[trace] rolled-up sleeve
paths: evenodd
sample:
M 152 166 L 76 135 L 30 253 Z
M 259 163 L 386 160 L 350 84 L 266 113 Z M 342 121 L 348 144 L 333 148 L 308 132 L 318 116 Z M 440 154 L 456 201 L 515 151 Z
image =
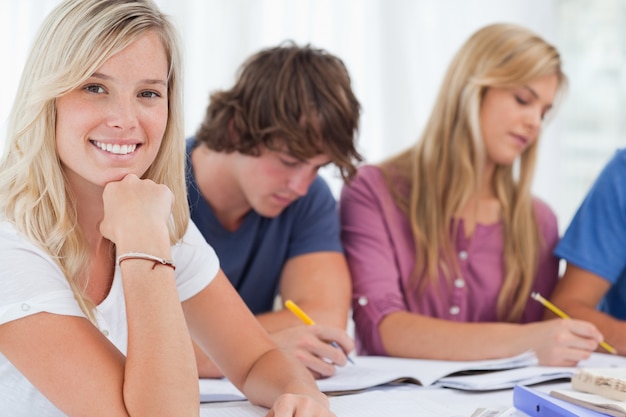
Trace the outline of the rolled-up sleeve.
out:
M 353 296 L 352 300 L 353 316 L 360 354 L 387 355 L 381 339 L 378 326 L 384 317 L 394 312 L 407 310 L 402 291 L 402 265 L 398 255 L 408 248 L 398 250 L 392 231 L 403 230 L 390 223 L 398 220 L 398 210 L 389 193 L 381 172 L 376 167 L 366 166 L 361 168 L 353 181 L 342 189 L 340 200 L 341 235 L 351 274 L 353 285 Z

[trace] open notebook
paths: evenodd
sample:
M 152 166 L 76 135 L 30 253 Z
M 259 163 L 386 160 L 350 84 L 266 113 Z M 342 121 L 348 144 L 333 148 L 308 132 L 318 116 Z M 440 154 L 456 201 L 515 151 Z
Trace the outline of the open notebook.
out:
M 354 358 L 355 363 L 338 368 L 335 376 L 317 381 L 320 390 L 330 395 L 338 395 L 357 392 L 368 388 L 391 383 L 409 383 L 425 386 L 437 386 L 474 391 L 484 391 L 511 388 L 516 385 L 529 385 L 562 379 L 570 379 L 577 369 L 573 367 L 549 367 L 537 366 L 537 359 L 533 353 L 525 353 L 514 357 L 494 360 L 472 361 L 449 361 L 412 359 L 370 356 L 358 356 Z M 202 402 L 241 400 L 246 397 L 225 379 L 200 379 L 200 393 Z M 626 366 L 626 358 L 595 352 L 589 360 L 581 362 L 579 366 L 609 367 Z
M 535 365 L 537 361 L 535 355 L 529 352 L 514 357 L 494 360 L 472 361 L 450 361 L 426 360 L 373 356 L 359 356 L 354 358 L 355 364 L 348 364 L 339 368 L 334 376 L 317 381 L 319 389 L 325 393 L 334 395 L 352 393 L 380 385 L 392 383 L 410 383 L 425 386 L 434 385 L 440 378 L 462 372 L 479 372 L 508 369 L 525 367 Z M 226 379 L 200 379 L 200 392 L 201 402 L 241 400 L 246 397 Z
M 393 383 L 411 383 L 423 386 L 439 385 L 444 377 L 459 374 L 471 374 L 522 368 L 535 365 L 537 360 L 534 354 L 529 352 L 514 357 L 494 360 L 470 361 L 452 361 L 426 360 L 373 356 L 360 356 L 355 359 L 356 365 L 347 365 L 338 369 L 335 376 L 317 381 L 321 391 L 330 394 L 343 394 L 361 390 L 378 385 Z

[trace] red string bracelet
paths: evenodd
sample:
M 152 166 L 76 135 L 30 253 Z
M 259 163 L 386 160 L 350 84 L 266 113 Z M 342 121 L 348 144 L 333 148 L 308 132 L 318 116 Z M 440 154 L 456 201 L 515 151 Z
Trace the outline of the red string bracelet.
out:
M 138 259 L 152 261 L 154 262 L 153 269 L 158 265 L 162 265 L 167 266 L 175 270 L 176 268 L 173 262 L 173 260 L 169 260 L 152 255 L 144 253 L 138 252 L 130 252 L 118 256 L 116 261 L 119 266 L 122 262 L 129 259 Z

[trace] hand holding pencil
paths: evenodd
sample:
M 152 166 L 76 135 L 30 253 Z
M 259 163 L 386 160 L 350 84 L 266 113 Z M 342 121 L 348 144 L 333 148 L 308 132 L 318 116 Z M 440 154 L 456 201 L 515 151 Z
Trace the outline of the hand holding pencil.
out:
M 307 315 L 304 311 L 291 300 L 286 300 L 285 307 L 291 311 L 297 317 L 304 323 L 307 325 L 314 325 L 315 323 L 311 317 Z M 341 350 L 343 353 L 343 350 L 336 341 L 332 340 L 328 343 L 337 349 Z M 346 358 L 350 363 L 354 364 L 354 362 L 346 353 Z
M 572 318 L 568 315 L 558 307 L 545 298 L 540 294 L 536 292 L 531 293 L 531 298 L 539 302 L 543 305 L 549 310 L 555 314 L 559 317 L 564 319 L 568 319 Z M 612 354 L 617 354 L 617 350 L 613 347 L 604 341 L 601 341 L 599 344 L 608 352 Z

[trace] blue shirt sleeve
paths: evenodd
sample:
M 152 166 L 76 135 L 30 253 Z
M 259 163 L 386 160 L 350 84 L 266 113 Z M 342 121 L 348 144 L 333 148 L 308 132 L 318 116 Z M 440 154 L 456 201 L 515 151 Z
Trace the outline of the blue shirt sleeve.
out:
M 555 254 L 566 261 L 606 279 L 612 283 L 617 282 L 626 267 L 626 149 L 617 152 L 602 171 L 577 211 L 563 238 L 555 250 Z
M 293 215 L 294 215 L 293 225 L 287 257 L 288 258 L 308 253 L 328 251 L 335 252 L 343 252 L 340 237 L 339 216 L 337 203 L 325 181 L 319 175 L 311 185 L 306 195 L 295 203 Z

